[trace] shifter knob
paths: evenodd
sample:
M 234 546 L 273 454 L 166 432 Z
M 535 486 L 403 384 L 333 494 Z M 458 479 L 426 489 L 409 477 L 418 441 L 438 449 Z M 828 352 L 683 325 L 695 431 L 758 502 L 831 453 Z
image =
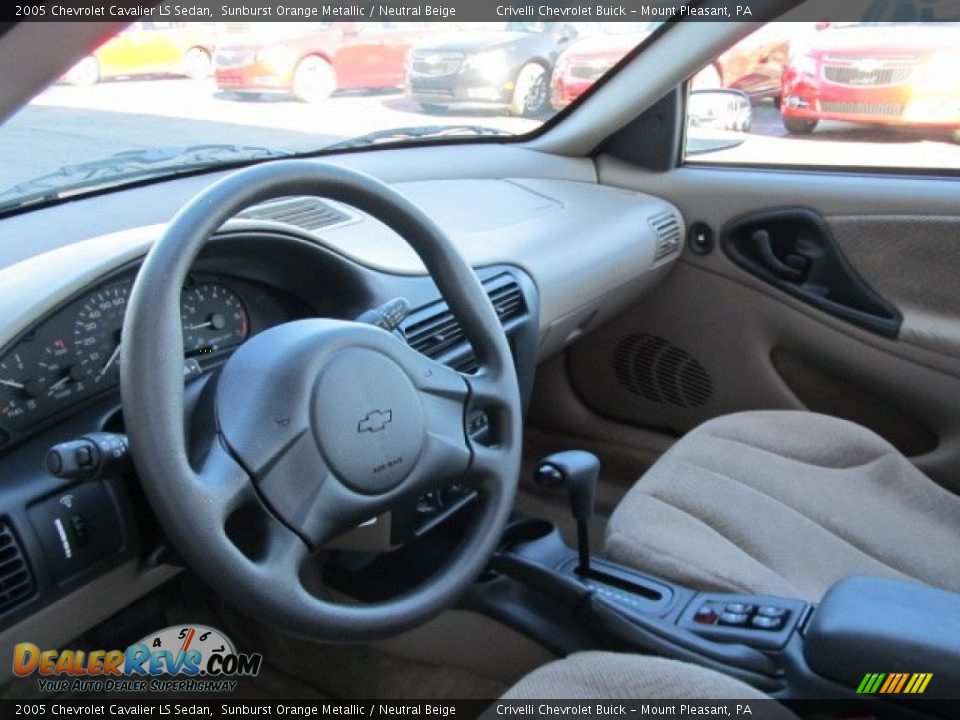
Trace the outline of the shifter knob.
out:
M 575 450 L 557 453 L 542 459 L 537 471 L 537 481 L 548 487 L 566 487 L 569 494 L 572 514 L 577 521 L 579 564 L 579 572 L 583 575 L 589 574 L 589 549 L 588 524 L 593 515 L 595 500 L 595 492 L 600 470 L 600 462 L 596 456 L 588 452 Z
M 593 516 L 595 491 L 600 469 L 600 462 L 596 456 L 584 451 L 573 450 L 553 454 L 543 459 L 538 469 L 538 478 L 543 484 L 556 487 L 563 486 L 567 488 L 570 498 L 572 515 L 579 520 L 588 520 Z

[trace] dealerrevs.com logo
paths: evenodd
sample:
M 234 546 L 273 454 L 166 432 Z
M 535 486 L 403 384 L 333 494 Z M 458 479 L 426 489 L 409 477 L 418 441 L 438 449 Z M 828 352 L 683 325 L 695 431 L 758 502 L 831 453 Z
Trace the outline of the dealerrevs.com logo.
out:
M 46 692 L 232 692 L 236 687 L 238 677 L 253 677 L 259 673 L 263 657 L 258 653 L 237 653 L 231 640 L 218 630 L 203 625 L 182 625 L 169 627 L 145 637 L 125 649 L 99 650 L 41 649 L 35 644 L 27 642 L 16 644 L 13 656 L 13 670 L 15 675 L 22 678 L 37 676 L 39 690 Z

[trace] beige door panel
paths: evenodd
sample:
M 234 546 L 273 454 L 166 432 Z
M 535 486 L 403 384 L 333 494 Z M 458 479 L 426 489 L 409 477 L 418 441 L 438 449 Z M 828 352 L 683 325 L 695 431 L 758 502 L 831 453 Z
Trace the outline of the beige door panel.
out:
M 904 316 L 900 336 L 901 342 L 960 359 L 960 216 L 870 216 L 856 215 L 828 217 L 828 221 L 839 246 L 864 279 L 882 296 L 895 305 Z
M 719 235 L 726 224 L 738 216 L 764 209 L 783 207 L 810 207 L 826 219 L 842 252 L 871 287 L 900 310 L 904 317 L 899 346 L 889 349 L 913 360 L 960 372 L 960 283 L 960 201 L 960 180 L 857 175 L 823 172 L 782 172 L 733 168 L 685 167 L 663 174 L 645 172 L 616 161 L 602 158 L 598 164 L 602 181 L 669 198 L 682 212 L 688 227 L 699 220 L 707 223 Z M 759 288 L 769 288 L 766 284 L 735 265 L 719 248 L 702 257 L 687 252 L 683 259 Z
M 895 340 L 863 341 L 864 331 L 852 332 L 832 320 L 824 322 L 810 309 L 801 311 L 777 297 L 690 263 L 679 263 L 664 282 L 633 309 L 570 349 L 567 365 L 574 393 L 593 413 L 623 424 L 640 426 L 667 435 L 679 435 L 711 417 L 749 409 L 811 409 L 849 418 L 884 435 L 940 483 L 960 485 L 956 472 L 960 458 L 960 377 L 877 349 L 876 342 L 897 345 Z

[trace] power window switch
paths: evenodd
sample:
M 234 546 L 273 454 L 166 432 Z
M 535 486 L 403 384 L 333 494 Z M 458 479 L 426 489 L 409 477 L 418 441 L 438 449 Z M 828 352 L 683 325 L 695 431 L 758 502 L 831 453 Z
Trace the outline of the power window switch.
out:
M 745 626 L 749 618 L 747 614 L 743 613 L 723 612 L 719 617 L 719 621 L 721 625 L 734 626 L 740 627 Z
M 752 627 L 763 630 L 776 631 L 781 629 L 783 622 L 782 618 L 769 617 L 758 614 L 752 618 L 751 623 Z
M 787 615 L 787 611 L 785 608 L 773 606 L 762 606 L 757 609 L 757 615 L 770 618 L 783 618 Z

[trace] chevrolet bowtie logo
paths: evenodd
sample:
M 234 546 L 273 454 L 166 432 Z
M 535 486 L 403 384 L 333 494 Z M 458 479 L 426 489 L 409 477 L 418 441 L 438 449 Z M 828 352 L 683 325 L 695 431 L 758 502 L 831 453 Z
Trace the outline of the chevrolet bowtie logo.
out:
M 853 60 L 852 67 L 856 70 L 863 73 L 873 73 L 881 68 L 881 61 L 874 59 L 869 58 L 865 59 Z
M 393 421 L 392 410 L 375 410 L 368 413 L 365 417 L 361 419 L 358 425 L 358 433 L 368 432 L 372 433 L 379 432 L 385 429 L 387 425 Z

